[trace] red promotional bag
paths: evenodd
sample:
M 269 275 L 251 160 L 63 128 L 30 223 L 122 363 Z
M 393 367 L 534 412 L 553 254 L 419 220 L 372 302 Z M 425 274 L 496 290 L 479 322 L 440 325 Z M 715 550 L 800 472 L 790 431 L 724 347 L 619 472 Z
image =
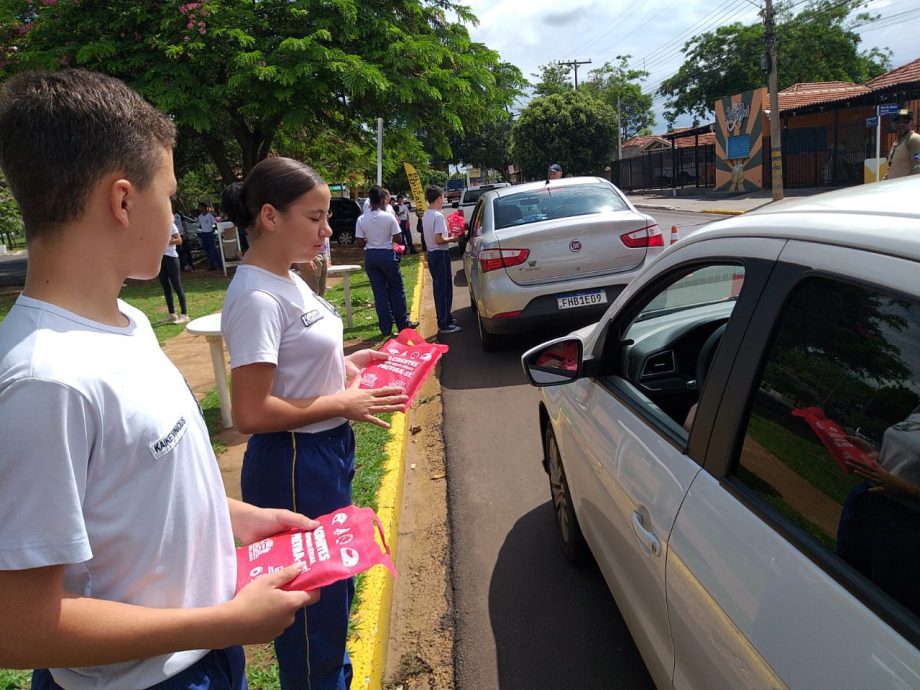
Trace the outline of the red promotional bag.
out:
M 820 407 L 815 406 L 802 409 L 798 408 L 793 409 L 791 414 L 804 419 L 818 438 L 841 468 L 847 474 L 851 474 L 852 470 L 847 466 L 847 462 L 858 463 L 872 467 L 878 464 L 871 456 L 849 440 L 848 436 L 842 427 L 836 422 L 828 418 Z
M 396 578 L 396 571 L 391 559 L 379 519 L 371 508 L 360 508 L 350 505 L 315 519 L 321 524 L 313 531 L 287 531 L 237 549 L 237 592 L 261 575 L 276 572 L 295 563 L 303 563 L 304 571 L 281 588 L 285 590 L 313 590 L 353 576 L 379 564 L 385 566 Z M 375 540 L 375 531 L 379 533 L 383 548 Z
M 390 354 L 389 359 L 374 362 L 361 371 L 360 389 L 377 389 L 392 386 L 400 387 L 408 397 L 406 408 L 411 404 L 423 382 L 433 369 L 443 354 L 449 350 L 447 345 L 427 342 L 415 329 L 403 329 L 396 337 L 383 344 L 379 351 Z
M 463 212 L 458 210 L 446 217 L 448 231 L 451 236 L 461 236 L 465 233 L 466 225 Z

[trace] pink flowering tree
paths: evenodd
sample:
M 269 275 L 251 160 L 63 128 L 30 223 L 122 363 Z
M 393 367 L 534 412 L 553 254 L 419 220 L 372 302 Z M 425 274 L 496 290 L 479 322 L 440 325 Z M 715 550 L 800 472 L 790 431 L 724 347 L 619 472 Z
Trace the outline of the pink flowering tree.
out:
M 501 64 L 497 53 L 471 40 L 466 26 L 476 20 L 467 9 L 448 0 L 398 0 L 382 3 L 357 3 L 352 0 L 207 0 L 203 2 L 144 0 L 116 3 L 95 3 L 88 0 L 3 0 L 0 12 L 0 77 L 31 66 L 58 69 L 68 66 L 97 70 L 122 78 L 162 110 L 213 159 L 224 181 L 240 176 L 277 147 L 279 142 L 295 143 L 303 139 L 329 142 L 329 153 L 355 146 L 370 151 L 377 116 L 386 118 L 388 141 L 420 141 L 431 153 L 449 154 L 449 137 L 489 120 L 511 102 L 516 90 L 497 82 L 494 75 Z

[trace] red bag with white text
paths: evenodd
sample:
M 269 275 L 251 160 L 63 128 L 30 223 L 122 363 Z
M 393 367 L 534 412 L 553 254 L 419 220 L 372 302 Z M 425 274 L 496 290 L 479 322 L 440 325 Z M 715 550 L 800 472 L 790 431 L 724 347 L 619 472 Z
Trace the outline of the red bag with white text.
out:
M 281 588 L 285 590 L 313 590 L 356 575 L 378 564 L 383 565 L 396 577 L 396 571 L 391 559 L 379 519 L 371 508 L 360 508 L 350 505 L 314 519 L 321 523 L 314 531 L 294 530 L 280 533 L 249 545 L 237 548 L 237 591 L 262 575 L 279 571 L 295 563 L 303 563 L 304 571 Z M 383 548 L 375 540 L 375 531 L 379 533 Z
M 818 438 L 841 468 L 845 474 L 851 474 L 852 470 L 847 466 L 847 462 L 858 463 L 871 467 L 878 466 L 876 460 L 852 442 L 841 426 L 836 422 L 828 418 L 820 407 L 815 406 L 803 409 L 797 408 L 793 409 L 791 414 L 804 419 Z
M 385 343 L 379 350 L 390 355 L 388 360 L 375 361 L 361 371 L 360 389 L 376 389 L 394 386 L 400 387 L 409 398 L 404 409 L 409 407 L 425 379 L 433 369 L 441 357 L 449 349 L 447 345 L 426 342 L 420 334 L 413 329 L 404 329 L 394 338 Z

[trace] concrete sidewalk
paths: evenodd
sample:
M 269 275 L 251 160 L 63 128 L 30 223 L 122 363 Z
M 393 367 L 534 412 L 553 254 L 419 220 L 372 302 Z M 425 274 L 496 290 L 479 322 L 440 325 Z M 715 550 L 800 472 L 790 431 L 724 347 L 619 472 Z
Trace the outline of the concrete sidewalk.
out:
M 736 194 L 716 193 L 706 189 L 685 188 L 677 190 L 662 190 L 638 191 L 626 195 L 635 206 L 643 208 L 730 215 L 739 215 L 772 203 L 783 203 L 788 199 L 800 198 L 831 191 L 831 188 L 810 188 L 785 190 L 784 199 L 778 202 L 773 202 L 771 190 Z

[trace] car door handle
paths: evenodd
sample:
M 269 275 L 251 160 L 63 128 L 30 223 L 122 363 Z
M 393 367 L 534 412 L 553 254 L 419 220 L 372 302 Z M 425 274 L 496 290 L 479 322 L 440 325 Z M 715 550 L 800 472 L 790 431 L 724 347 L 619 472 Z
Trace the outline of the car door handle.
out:
M 656 556 L 660 555 L 660 542 L 654 531 L 646 529 L 644 525 L 644 521 L 642 516 L 638 511 L 634 511 L 632 515 L 632 522 L 633 528 L 642 543 L 651 554 Z

